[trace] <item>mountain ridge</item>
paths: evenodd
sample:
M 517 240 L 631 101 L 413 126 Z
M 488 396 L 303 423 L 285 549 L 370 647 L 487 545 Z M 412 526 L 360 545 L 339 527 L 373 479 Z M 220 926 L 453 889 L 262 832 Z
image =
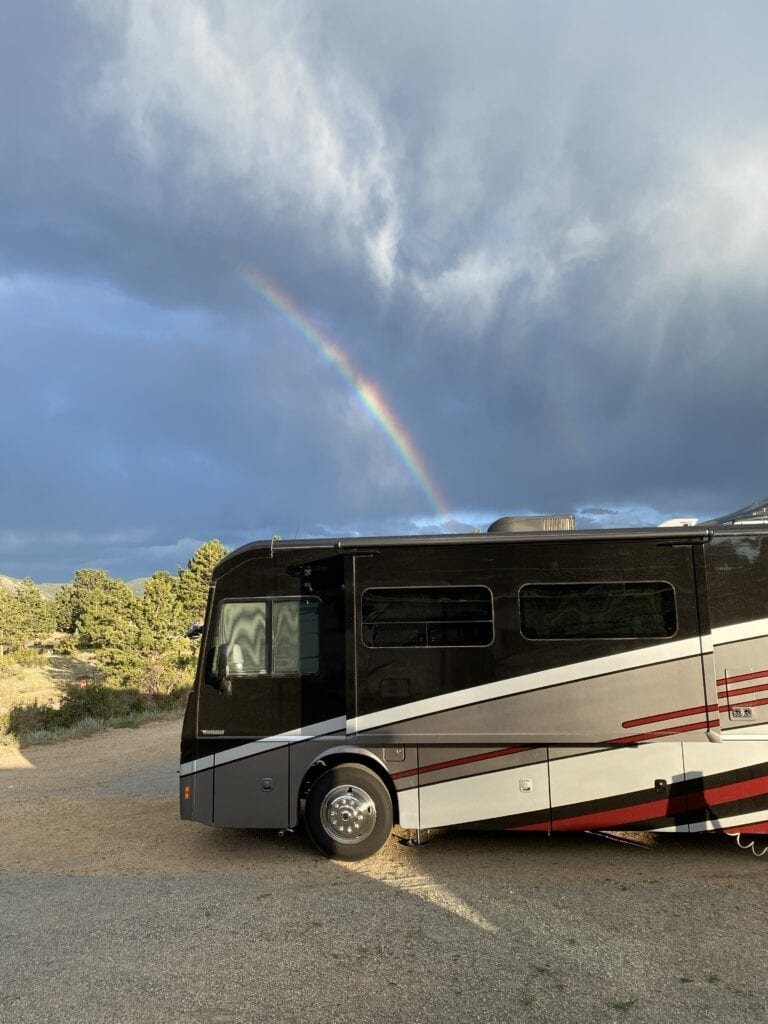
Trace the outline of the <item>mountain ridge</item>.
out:
M 52 600 L 65 583 L 34 583 L 38 590 L 48 599 Z M 12 592 L 16 590 L 22 581 L 19 579 L 0 573 L 0 588 L 7 590 Z M 138 578 L 124 581 L 131 591 L 136 596 L 142 596 L 147 578 Z

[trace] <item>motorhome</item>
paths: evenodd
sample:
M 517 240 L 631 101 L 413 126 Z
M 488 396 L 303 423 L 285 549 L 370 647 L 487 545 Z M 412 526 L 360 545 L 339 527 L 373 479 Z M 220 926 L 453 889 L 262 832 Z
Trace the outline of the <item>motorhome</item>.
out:
M 382 847 L 396 824 L 419 839 L 427 829 L 464 827 L 555 832 L 571 830 L 768 833 L 768 502 L 703 524 L 616 530 L 577 530 L 567 517 L 520 521 L 508 516 L 486 534 L 262 541 L 227 554 L 213 572 L 195 683 L 186 710 L 181 744 L 180 803 L 182 818 L 220 827 L 292 829 L 302 820 L 318 849 L 332 857 L 360 860 Z

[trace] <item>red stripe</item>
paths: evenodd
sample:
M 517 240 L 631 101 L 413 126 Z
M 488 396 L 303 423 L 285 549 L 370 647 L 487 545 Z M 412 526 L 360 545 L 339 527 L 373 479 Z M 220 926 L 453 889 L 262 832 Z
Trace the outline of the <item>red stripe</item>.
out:
M 763 834 L 768 833 L 768 821 L 756 822 L 743 825 L 729 826 L 735 828 L 738 833 L 750 833 Z
M 686 808 L 685 797 L 681 795 L 673 798 L 666 797 L 640 804 L 601 811 L 594 811 L 553 821 L 553 830 L 571 830 L 576 831 L 616 827 L 632 822 L 639 822 L 650 819 L 661 818 L 685 813 Z
M 661 721 L 689 716 L 695 714 L 701 714 L 718 710 L 718 704 L 712 704 L 682 709 L 677 711 L 658 714 L 626 721 L 622 723 L 622 728 L 629 728 Z
M 391 778 L 397 780 L 424 774 L 443 769 L 500 757 L 535 748 L 529 745 L 504 748 L 482 753 L 444 761 L 418 768 L 392 773 Z M 663 729 L 641 734 L 634 734 L 609 740 L 607 744 L 614 745 L 633 744 L 655 738 L 698 730 L 706 730 L 709 726 L 707 720 Z
M 718 695 L 720 698 L 764 691 L 768 689 L 768 683 L 756 686 L 751 686 L 734 689 L 727 687 L 719 691 Z
M 719 805 L 728 803 L 732 801 L 762 795 L 768 794 L 768 777 L 764 776 L 754 779 L 706 789 L 702 792 L 690 792 L 688 796 L 688 805 L 690 810 L 696 810 L 707 807 L 715 808 Z
M 768 704 L 768 698 L 764 699 L 758 700 L 749 700 L 741 702 L 724 704 L 720 706 L 720 710 L 726 712 L 731 708 L 740 707 L 754 707 Z
M 688 811 L 709 809 L 716 818 L 718 806 L 735 800 L 768 794 L 768 777 L 764 776 L 759 778 L 712 788 L 703 792 L 689 792 L 687 797 L 683 794 L 609 810 L 586 813 L 553 821 L 553 830 L 579 830 L 616 827 L 655 818 L 663 818 L 682 814 Z
M 732 676 L 731 677 L 725 676 L 717 680 L 717 685 L 724 686 L 729 686 L 730 684 L 742 682 L 758 678 L 768 677 L 768 669 L 755 672 Z
M 397 773 L 392 773 L 391 778 L 395 780 L 419 774 L 423 774 L 443 769 L 507 755 L 530 749 L 533 749 L 529 746 L 515 746 L 449 760 Z
M 709 728 L 709 721 L 701 721 L 640 734 L 634 734 L 613 739 L 607 742 L 612 745 L 632 744 L 666 736 L 694 731 L 705 730 Z

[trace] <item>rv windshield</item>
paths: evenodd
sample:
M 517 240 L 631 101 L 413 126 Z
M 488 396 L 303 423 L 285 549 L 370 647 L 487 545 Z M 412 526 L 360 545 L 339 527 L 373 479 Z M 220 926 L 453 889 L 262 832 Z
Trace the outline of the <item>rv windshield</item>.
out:
M 232 675 L 255 675 L 267 673 L 266 624 L 267 603 L 262 601 L 257 602 L 237 602 L 222 604 L 216 639 L 217 647 L 227 642 L 230 652 L 230 670 Z

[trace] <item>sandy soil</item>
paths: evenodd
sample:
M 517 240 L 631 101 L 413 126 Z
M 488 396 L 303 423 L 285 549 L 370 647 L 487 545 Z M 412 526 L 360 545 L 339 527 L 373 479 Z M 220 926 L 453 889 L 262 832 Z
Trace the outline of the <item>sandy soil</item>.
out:
M 24 749 L 0 748 L 0 811 L 5 827 L 0 850 L 0 870 L 69 874 L 135 874 L 190 870 L 195 868 L 181 822 L 175 814 L 176 774 L 180 719 L 174 718 L 132 729 L 110 729 L 94 736 Z M 46 842 L 46 837 L 55 837 L 55 842 Z

